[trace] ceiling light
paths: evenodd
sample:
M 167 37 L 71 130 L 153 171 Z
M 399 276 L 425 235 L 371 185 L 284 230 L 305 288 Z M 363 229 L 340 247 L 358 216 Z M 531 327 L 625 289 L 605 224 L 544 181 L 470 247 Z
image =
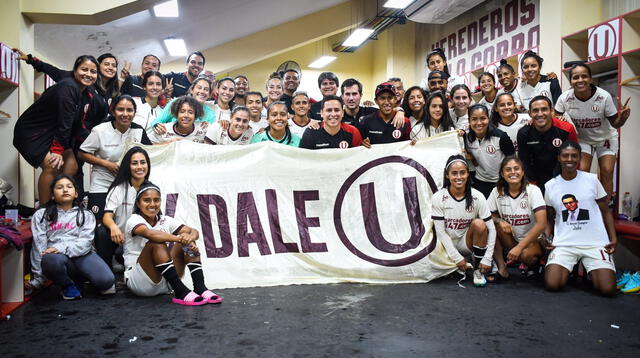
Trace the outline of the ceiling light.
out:
M 342 44 L 342 46 L 349 47 L 356 47 L 361 45 L 365 41 L 369 38 L 374 31 L 373 29 L 356 29 Z
M 179 17 L 178 5 L 177 0 L 171 0 L 158 5 L 154 6 L 154 13 L 156 17 Z
M 322 56 L 316 60 L 309 65 L 310 68 L 321 68 L 325 66 L 335 60 L 337 58 L 334 56 Z
M 183 39 L 175 39 L 171 38 L 169 39 L 165 39 L 164 41 L 165 45 L 167 48 L 170 55 L 171 56 L 185 56 L 187 55 L 187 51 L 185 43 Z
M 388 0 L 383 6 L 387 8 L 392 8 L 403 9 L 405 8 L 415 0 Z

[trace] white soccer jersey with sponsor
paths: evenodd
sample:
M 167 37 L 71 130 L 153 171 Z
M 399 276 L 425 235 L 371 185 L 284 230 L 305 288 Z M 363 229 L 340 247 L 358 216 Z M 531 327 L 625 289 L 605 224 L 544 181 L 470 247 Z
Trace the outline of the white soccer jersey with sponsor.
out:
M 209 126 L 206 134 L 206 138 L 210 140 L 214 143 L 218 145 L 245 145 L 249 144 L 254 134 L 250 127 L 246 129 L 238 138 L 234 139 L 231 138 L 227 129 L 222 128 L 219 121 Z
M 617 115 L 617 110 L 612 97 L 609 93 L 600 87 L 596 87 L 595 93 L 587 101 L 583 101 L 575 97 L 573 89 L 563 92 L 559 98 L 555 106 L 556 111 L 568 114 L 575 125 L 579 141 L 594 145 L 617 137 L 617 133 L 616 129 L 612 127 L 607 117 L 611 117 Z
M 432 218 L 435 220 L 444 220 L 446 232 L 452 240 L 464 239 L 467 231 L 472 221 L 477 218 L 487 221 L 491 219 L 491 214 L 488 207 L 487 202 L 482 193 L 472 188 L 471 191 L 473 202 L 468 211 L 466 208 L 466 199 L 456 200 L 447 188 L 443 188 L 434 194 L 432 198 Z
M 123 247 L 124 251 L 123 256 L 125 262 L 125 266 L 127 269 L 135 265 L 141 252 L 148 240 L 147 238 L 132 234 L 134 229 L 141 225 L 147 226 L 150 229 L 160 231 L 171 234 L 177 234 L 177 233 L 183 225 L 177 220 L 171 217 L 162 214 L 161 217 L 153 226 L 146 221 L 143 217 L 138 214 L 133 214 L 127 221 L 125 233 L 125 241 Z
M 524 191 L 514 198 L 507 192 L 503 195 L 499 194 L 497 188 L 494 188 L 488 199 L 488 204 L 489 210 L 493 213 L 498 213 L 500 217 L 511 225 L 514 237 L 519 240 L 525 237 L 535 224 L 535 211 L 547 208 L 540 189 L 536 186 L 532 184 L 528 184 Z
M 430 137 L 445 132 L 441 125 L 439 127 L 435 128 L 430 125 L 425 125 L 424 122 L 420 122 L 413 126 L 412 125 L 410 136 L 410 140 L 418 140 Z
M 555 209 L 555 218 L 553 246 L 605 246 L 610 242 L 597 201 L 607 196 L 596 174 L 579 171 L 574 179 L 567 181 L 560 175 L 556 176 L 545 184 L 545 201 L 547 205 Z M 568 201 L 576 201 L 575 205 L 571 206 L 564 204 Z
M 257 133 L 262 129 L 268 127 L 268 123 L 266 119 L 266 116 L 264 117 L 261 116 L 260 120 L 257 122 L 255 122 L 251 120 L 249 120 L 249 126 L 251 130 L 255 133 Z
M 207 106 L 213 110 L 215 114 L 215 117 L 216 121 L 223 120 L 225 120 L 230 121 L 231 115 L 231 110 L 230 108 L 225 110 L 221 109 L 218 104 L 214 101 L 206 101 L 205 104 Z
M 524 114 L 518 113 L 516 120 L 512 123 L 508 125 L 502 124 L 501 121 L 498 125 L 498 128 L 507 134 L 512 141 L 517 153 L 518 148 L 517 143 L 517 134 L 520 128 L 528 124 L 529 120 L 531 119 L 528 114 Z
M 143 99 L 138 97 L 134 97 L 134 101 L 136 104 L 136 112 L 134 117 L 133 122 L 141 126 L 148 133 L 153 130 L 151 125 L 163 109 L 158 105 L 155 107 L 151 107 L 147 102 L 143 102 Z
M 469 126 L 468 113 L 468 112 L 463 116 L 459 116 L 456 114 L 454 109 L 449 109 L 450 118 L 451 118 L 454 125 L 455 129 L 467 130 Z
M 289 128 L 291 132 L 296 134 L 297 135 L 301 138 L 302 138 L 304 131 L 309 127 L 310 121 L 304 126 L 301 126 L 297 124 L 292 120 L 294 119 L 289 119 L 288 122 Z
M 91 154 L 99 158 L 118 163 L 123 152 L 126 140 L 135 143 L 141 143 L 144 131 L 143 128 L 137 125 L 130 127 L 124 134 L 114 127 L 113 121 L 102 123 L 94 127 L 89 135 L 80 147 L 81 151 Z M 91 182 L 89 191 L 92 193 L 106 193 L 113 180 L 115 179 L 115 175 L 106 168 L 98 165 L 93 165 L 91 172 Z
M 194 121 L 194 128 L 192 132 L 188 134 L 184 135 L 176 132 L 177 122 L 173 123 L 169 123 L 165 124 L 166 133 L 161 135 L 158 134 L 154 131 L 149 135 L 151 142 L 155 144 L 162 143 L 177 139 L 183 140 L 187 140 L 199 143 L 204 143 L 204 139 L 207 131 L 208 123 L 200 121 Z
M 126 227 L 126 222 L 132 214 L 137 192 L 135 188 L 128 182 L 127 183 L 123 183 L 111 189 L 107 194 L 104 212 L 111 212 L 114 216 L 114 221 L 124 234 Z
M 530 101 L 535 97 L 539 95 L 543 95 L 550 99 L 553 104 L 553 99 L 551 91 L 551 81 L 544 82 L 540 81 L 537 83 L 535 87 L 530 85 L 525 81 L 521 81 L 518 87 L 518 91 L 523 105 L 528 111 Z

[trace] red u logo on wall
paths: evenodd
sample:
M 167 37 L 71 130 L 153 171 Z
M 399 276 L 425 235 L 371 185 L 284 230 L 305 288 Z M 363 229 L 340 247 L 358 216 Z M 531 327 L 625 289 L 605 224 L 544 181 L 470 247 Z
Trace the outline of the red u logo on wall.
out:
M 618 54 L 619 48 L 619 40 L 620 26 L 619 19 L 615 19 L 608 22 L 588 29 L 588 61 L 593 61 L 609 57 Z

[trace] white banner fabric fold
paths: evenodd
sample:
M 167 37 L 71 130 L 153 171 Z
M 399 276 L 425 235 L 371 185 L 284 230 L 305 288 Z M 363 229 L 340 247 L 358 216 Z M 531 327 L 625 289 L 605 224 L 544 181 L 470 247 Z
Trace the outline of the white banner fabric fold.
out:
M 271 142 L 240 146 L 216 146 L 183 141 L 157 146 L 145 146 L 152 160 L 150 180 L 162 188 L 163 212 L 198 230 L 200 237 L 197 243 L 201 254 L 206 283 L 212 289 L 240 287 L 348 282 L 379 283 L 410 283 L 426 282 L 455 271 L 456 267 L 432 233 L 431 196 L 442 184 L 444 166 L 449 155 L 462 153 L 457 132 L 453 131 L 411 145 L 407 142 L 346 149 L 305 150 Z

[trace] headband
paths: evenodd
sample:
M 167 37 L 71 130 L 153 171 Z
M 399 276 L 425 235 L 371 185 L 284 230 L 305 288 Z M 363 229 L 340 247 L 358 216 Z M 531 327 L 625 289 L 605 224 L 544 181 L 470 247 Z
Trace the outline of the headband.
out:
M 466 166 L 468 166 L 468 163 L 463 159 L 456 158 L 447 164 L 445 168 L 445 171 L 448 171 L 449 167 L 454 163 L 456 162 L 460 162 L 464 164 Z
M 136 202 L 139 198 L 144 192 L 152 189 L 158 191 L 159 193 L 161 192 L 159 187 L 154 184 L 150 184 L 150 185 L 144 187 L 139 190 L 136 195 Z

